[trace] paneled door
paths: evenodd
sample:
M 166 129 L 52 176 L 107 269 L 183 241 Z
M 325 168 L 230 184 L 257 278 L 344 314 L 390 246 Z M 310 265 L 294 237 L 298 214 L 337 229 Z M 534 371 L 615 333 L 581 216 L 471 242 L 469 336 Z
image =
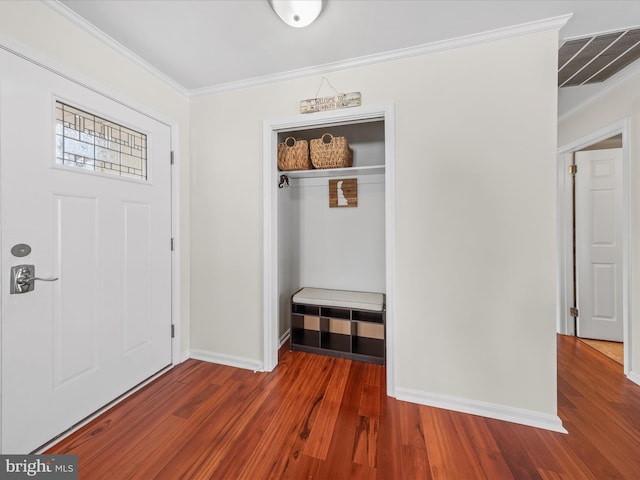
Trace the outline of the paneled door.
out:
M 0 48 L 0 103 L 1 317 L 2 453 L 29 453 L 171 363 L 171 212 L 170 127 L 164 124 Z
M 622 283 L 622 149 L 608 149 L 576 152 L 575 162 L 577 166 L 575 207 L 576 211 L 576 265 L 578 320 L 578 337 L 615 341 L 623 341 Z

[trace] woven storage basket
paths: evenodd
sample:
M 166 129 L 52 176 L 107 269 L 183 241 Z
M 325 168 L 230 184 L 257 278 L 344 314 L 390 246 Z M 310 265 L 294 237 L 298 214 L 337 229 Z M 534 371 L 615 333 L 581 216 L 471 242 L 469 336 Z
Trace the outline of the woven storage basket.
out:
M 317 139 L 312 139 L 310 143 L 310 148 L 311 160 L 314 167 L 319 169 L 352 167 L 353 153 L 347 142 L 346 137 L 335 137 L 327 132 L 323 136 Z
M 283 171 L 296 170 L 305 170 L 313 168 L 309 155 L 309 148 L 307 140 L 297 140 L 292 137 L 287 137 L 284 142 L 278 144 L 278 168 Z

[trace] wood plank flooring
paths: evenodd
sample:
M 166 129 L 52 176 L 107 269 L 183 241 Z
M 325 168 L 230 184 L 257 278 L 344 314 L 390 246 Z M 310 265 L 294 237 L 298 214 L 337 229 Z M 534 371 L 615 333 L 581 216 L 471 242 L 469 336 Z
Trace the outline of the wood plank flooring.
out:
M 572 337 L 558 336 L 558 394 L 559 414 L 569 435 L 399 401 L 385 396 L 385 369 L 380 366 L 282 349 L 278 368 L 270 373 L 258 373 L 192 360 L 184 362 L 46 452 L 79 454 L 79 477 L 86 480 L 153 479 L 251 479 L 382 479 L 391 480 L 436 479 L 454 480 L 551 479 L 640 479 L 640 387 L 624 378 L 622 366 Z
M 616 342 L 597 340 L 580 338 L 580 341 L 588 345 L 614 360 L 618 363 L 622 365 L 624 364 L 624 346 L 622 342 Z

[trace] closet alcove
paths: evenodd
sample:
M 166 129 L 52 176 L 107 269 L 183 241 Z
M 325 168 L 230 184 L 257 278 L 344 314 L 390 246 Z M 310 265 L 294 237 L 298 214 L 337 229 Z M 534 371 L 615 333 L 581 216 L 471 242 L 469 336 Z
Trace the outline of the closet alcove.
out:
M 388 370 L 393 370 L 393 308 L 395 297 L 395 231 L 393 147 L 394 143 L 393 106 L 361 107 L 264 121 L 265 236 L 264 240 L 265 370 L 271 370 L 277 363 L 277 348 L 289 335 L 291 295 L 302 287 L 307 287 L 385 293 L 387 308 L 387 329 L 385 341 L 387 347 L 388 393 L 394 379 Z M 282 172 L 277 169 L 277 145 L 288 137 L 309 140 L 322 137 L 325 133 L 346 137 L 353 152 L 353 167 L 341 169 L 318 169 Z M 357 178 L 358 202 L 355 208 L 329 208 L 329 179 Z M 288 186 L 279 188 L 281 174 L 288 176 Z

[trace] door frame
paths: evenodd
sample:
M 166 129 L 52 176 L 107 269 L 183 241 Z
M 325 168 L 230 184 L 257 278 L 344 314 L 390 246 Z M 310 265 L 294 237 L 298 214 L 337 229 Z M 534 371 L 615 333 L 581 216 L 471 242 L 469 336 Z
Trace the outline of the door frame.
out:
M 573 153 L 618 134 L 622 135 L 623 166 L 622 193 L 622 240 L 623 244 L 622 283 L 624 371 L 625 375 L 632 371 L 631 360 L 630 309 L 629 281 L 630 277 L 630 195 L 629 175 L 630 171 L 630 150 L 629 146 L 630 118 L 625 118 L 559 148 L 557 152 L 557 217 L 558 281 L 556 323 L 558 333 L 572 336 L 576 334 L 572 318 L 569 314 L 569 306 L 574 305 L 573 242 L 573 228 L 571 220 L 573 215 L 573 200 L 569 167 L 573 162 Z
M 280 346 L 279 324 L 278 277 L 278 183 L 277 153 L 278 132 L 351 123 L 383 120 L 385 136 L 385 224 L 386 306 L 386 339 L 387 396 L 395 397 L 396 379 L 395 316 L 396 306 L 396 237 L 395 180 L 395 127 L 394 104 L 390 104 L 358 107 L 341 110 L 328 111 L 311 114 L 301 114 L 289 117 L 264 120 L 263 125 L 263 357 L 262 366 L 265 371 L 271 371 L 278 365 L 278 350 Z
M 169 127 L 171 148 L 173 155 L 173 161 L 170 174 L 171 228 L 171 235 L 173 239 L 173 248 L 171 256 L 171 320 L 174 335 L 171 339 L 171 357 L 172 365 L 179 364 L 187 358 L 181 351 L 181 282 L 180 273 L 182 268 L 180 255 L 181 245 L 181 239 L 178 234 L 180 222 L 180 163 L 179 122 L 164 115 L 114 89 L 105 86 L 95 79 L 78 72 L 29 47 L 0 34 L 0 49 L 19 57 L 96 93 L 163 124 Z M 119 402 L 141 386 L 136 387 L 113 401 Z M 0 269 L 10 268 L 3 264 L 0 256 Z M 0 218 L 0 228 L 2 228 L 2 223 Z M 0 311 L 0 326 L 2 320 Z M 2 380 L 0 375 L 0 386 Z

